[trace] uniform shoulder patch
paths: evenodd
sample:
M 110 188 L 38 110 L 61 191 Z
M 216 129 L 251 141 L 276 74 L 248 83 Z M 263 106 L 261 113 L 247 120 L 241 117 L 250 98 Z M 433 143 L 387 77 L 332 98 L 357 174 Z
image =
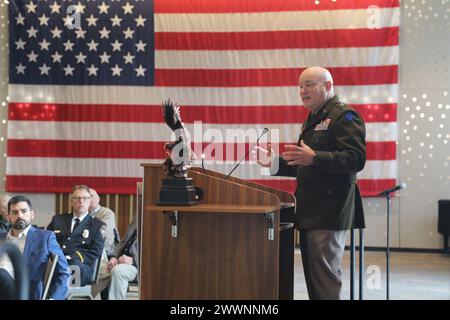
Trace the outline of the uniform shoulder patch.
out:
M 103 237 L 104 238 L 105 238 L 106 228 L 105 224 L 104 226 L 103 224 L 100 228 L 100 232 Z
M 353 121 L 356 117 L 356 115 L 352 112 L 346 112 L 345 114 L 345 118 L 349 121 Z

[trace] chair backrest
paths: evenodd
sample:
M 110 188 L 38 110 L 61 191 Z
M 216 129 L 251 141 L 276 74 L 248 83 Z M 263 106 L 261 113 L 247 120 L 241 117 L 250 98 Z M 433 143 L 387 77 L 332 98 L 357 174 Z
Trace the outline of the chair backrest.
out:
M 93 267 L 94 271 L 89 281 L 89 284 L 98 284 L 99 275 L 100 271 L 101 263 L 101 257 L 98 257 L 95 261 Z
M 46 300 L 48 297 L 48 295 L 50 287 L 53 277 L 57 262 L 58 262 L 58 255 L 54 254 L 52 254 L 48 261 L 44 277 L 44 289 L 42 297 L 42 300 Z
M 74 298 L 87 298 L 91 300 L 95 299 L 94 298 L 92 294 L 92 286 L 98 284 L 100 270 L 101 264 L 101 257 L 99 257 L 94 261 L 93 268 L 94 272 L 92 273 L 88 283 L 87 285 L 79 287 L 71 286 L 69 286 L 68 294 L 66 300 L 70 300 Z

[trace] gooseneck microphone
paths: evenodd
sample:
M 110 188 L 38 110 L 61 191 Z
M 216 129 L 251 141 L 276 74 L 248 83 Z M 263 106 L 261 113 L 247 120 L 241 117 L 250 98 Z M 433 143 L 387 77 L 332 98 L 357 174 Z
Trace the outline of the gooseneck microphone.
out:
M 394 187 L 390 189 L 387 189 L 383 191 L 378 194 L 380 196 L 386 196 L 393 192 L 403 189 L 405 189 L 407 188 L 406 183 L 401 183 L 401 184 Z
M 241 163 L 248 155 L 253 148 L 257 145 L 259 141 L 269 130 L 268 128 L 264 128 L 261 134 L 257 139 L 255 145 L 251 148 L 249 148 L 249 149 L 242 159 L 241 159 L 231 171 L 225 178 L 226 181 L 237 168 Z
M 201 164 L 203 171 L 204 174 L 208 175 L 205 168 L 204 164 L 204 160 L 205 156 L 203 153 L 201 156 Z

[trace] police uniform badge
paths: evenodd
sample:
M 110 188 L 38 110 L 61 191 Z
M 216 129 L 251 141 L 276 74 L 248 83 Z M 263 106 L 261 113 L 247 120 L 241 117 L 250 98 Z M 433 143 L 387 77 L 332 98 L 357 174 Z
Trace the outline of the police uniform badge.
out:
M 82 235 L 83 238 L 88 238 L 89 236 L 89 230 L 88 229 L 84 229 Z

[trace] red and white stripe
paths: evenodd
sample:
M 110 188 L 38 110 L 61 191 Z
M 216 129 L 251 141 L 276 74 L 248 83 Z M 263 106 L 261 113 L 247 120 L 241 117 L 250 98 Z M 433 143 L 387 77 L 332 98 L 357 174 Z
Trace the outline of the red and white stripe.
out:
M 93 186 L 101 193 L 135 193 L 135 183 L 142 177 L 141 163 L 162 163 L 164 142 L 170 141 L 171 132 L 163 122 L 160 103 L 168 97 L 175 98 L 181 105 L 182 118 L 191 133 L 194 151 L 215 149 L 215 154 L 207 156 L 205 163 L 208 169 L 227 173 L 254 143 L 256 135 L 248 136 L 242 141 L 227 133 L 230 129 L 252 134 L 265 127 L 278 134 L 279 143 L 274 146 L 282 151 L 284 145 L 296 142 L 301 124 L 308 114 L 300 104 L 297 83 L 300 70 L 312 65 L 321 65 L 328 68 L 334 76 L 336 92 L 344 102 L 350 103 L 365 118 L 367 129 L 367 161 L 365 169 L 357 176 L 364 195 L 369 196 L 394 185 L 397 177 L 396 145 L 397 133 L 399 0 L 320 1 L 318 6 L 314 1 L 285 0 L 281 1 L 226 0 L 155 0 L 155 87 L 91 86 L 42 86 L 9 84 L 7 190 L 15 192 L 67 192 L 74 183 L 85 183 Z M 295 188 L 295 180 L 270 176 L 254 163 L 252 156 L 235 171 L 234 176 L 291 191 Z M 374 5 L 379 7 L 379 29 L 369 29 Z M 201 123 L 202 130 L 194 131 L 194 122 Z

